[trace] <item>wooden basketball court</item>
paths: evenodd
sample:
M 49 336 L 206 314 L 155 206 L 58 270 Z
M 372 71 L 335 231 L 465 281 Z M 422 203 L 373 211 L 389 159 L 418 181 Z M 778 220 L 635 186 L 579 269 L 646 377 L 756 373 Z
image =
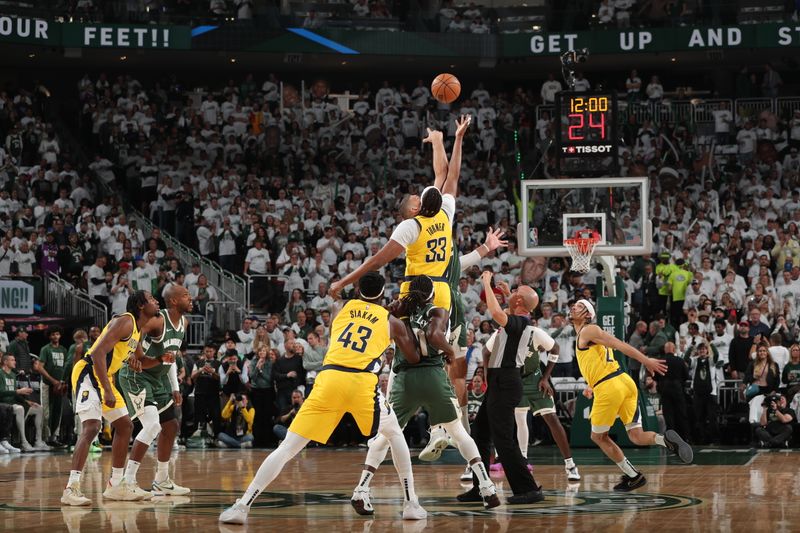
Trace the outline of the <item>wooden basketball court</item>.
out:
M 373 519 L 356 515 L 349 504 L 349 496 L 359 476 L 366 449 L 310 449 L 301 453 L 254 505 L 247 526 L 218 525 L 218 514 L 241 494 L 267 452 L 262 450 L 187 450 L 176 455 L 176 481 L 193 489 L 189 497 L 166 497 L 148 502 L 103 502 L 101 494 L 110 472 L 110 451 L 89 457 L 82 489 L 95 502 L 92 508 L 62 508 L 59 499 L 68 475 L 70 455 L 65 453 L 0 456 L 0 530 L 12 532 L 35 531 L 97 532 L 204 531 L 356 532 L 477 531 L 505 532 L 541 530 L 565 532 L 594 531 L 731 531 L 766 532 L 797 531 L 800 527 L 799 482 L 796 451 L 759 451 L 751 449 L 695 449 L 695 464 L 686 467 L 657 449 L 626 450 L 629 458 L 646 473 L 648 484 L 634 493 L 621 494 L 610 491 L 621 473 L 595 449 L 575 450 L 575 460 L 584 479 L 568 486 L 560 456 L 551 448 L 532 448 L 530 459 L 548 498 L 533 506 L 503 506 L 489 512 L 474 504 L 459 504 L 453 497 L 466 488 L 458 481 L 463 466 L 455 450 L 447 450 L 438 464 L 414 464 L 418 496 L 430 515 L 425 522 L 400 521 L 401 494 L 391 462 L 385 463 L 373 481 Z M 153 476 L 155 461 L 150 453 L 139 470 L 139 485 L 146 487 Z M 494 476 L 501 494 L 508 490 L 504 477 Z

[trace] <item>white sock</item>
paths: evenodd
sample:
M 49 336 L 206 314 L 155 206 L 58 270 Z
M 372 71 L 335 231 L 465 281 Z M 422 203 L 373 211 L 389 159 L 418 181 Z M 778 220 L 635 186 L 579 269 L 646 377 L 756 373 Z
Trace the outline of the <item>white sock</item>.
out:
M 82 472 L 78 470 L 71 470 L 67 486 L 79 486 L 81 480 Z
M 628 460 L 624 457 L 622 461 L 616 464 L 623 472 L 625 474 L 630 477 L 635 477 L 639 475 L 639 473 Z
M 570 469 L 575 467 L 576 466 L 572 458 L 573 457 L 571 457 L 564 460 L 565 466 Z
M 366 469 L 365 468 L 362 472 L 360 480 L 357 487 L 359 489 L 368 490 L 370 482 L 374 475 L 374 473 Z
M 484 486 L 488 484 L 492 484 L 485 466 L 482 461 L 478 461 L 478 462 L 471 464 L 470 467 L 479 480 L 479 486 Z
M 136 478 L 140 464 L 139 462 L 129 459 L 126 467 L 124 476 L 126 480 L 130 483 L 136 483 Z
M 169 478 L 169 461 L 165 462 L 157 461 L 157 470 L 155 480 L 158 483 L 165 481 Z
M 664 435 L 660 434 L 656 434 L 655 439 L 655 444 L 662 447 L 666 447 L 666 444 Z
M 461 416 L 460 419 L 463 426 L 467 433 L 470 434 L 471 432 L 468 413 L 468 407 L 465 405 L 460 407 Z
M 418 501 L 415 491 L 410 454 L 408 447 L 403 434 L 399 432 L 391 435 L 388 439 L 393 462 L 401 483 L 405 502 L 412 501 Z
M 121 467 L 119 468 L 112 467 L 112 474 L 110 480 L 110 485 L 113 487 L 118 486 L 123 479 L 125 469 Z
M 241 502 L 249 508 L 257 497 L 277 476 L 289 460 L 302 451 L 310 440 L 290 431 L 289 432 L 278 448 L 265 459 L 242 497 Z
M 514 414 L 517 428 L 517 433 L 518 444 L 522 455 L 526 460 L 528 456 L 529 430 L 527 421 L 528 409 L 517 409 Z

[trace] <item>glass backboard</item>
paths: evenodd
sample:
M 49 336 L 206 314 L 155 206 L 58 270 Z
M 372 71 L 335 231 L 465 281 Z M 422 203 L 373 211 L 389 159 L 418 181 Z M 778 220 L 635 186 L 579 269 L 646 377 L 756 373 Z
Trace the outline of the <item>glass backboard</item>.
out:
M 647 176 L 630 178 L 590 178 L 539 180 L 525 180 L 521 182 L 522 220 L 518 227 L 518 241 L 520 253 L 525 256 L 568 256 L 570 252 L 564 247 L 563 239 L 574 236 L 576 230 L 590 229 L 600 233 L 600 241 L 593 254 L 623 256 L 648 254 L 652 249 L 652 224 L 647 215 L 649 208 L 648 201 L 649 185 Z

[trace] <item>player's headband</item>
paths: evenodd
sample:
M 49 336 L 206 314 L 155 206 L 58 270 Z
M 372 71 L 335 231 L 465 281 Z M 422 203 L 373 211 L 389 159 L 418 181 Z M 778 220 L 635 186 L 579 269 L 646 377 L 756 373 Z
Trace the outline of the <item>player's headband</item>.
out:
M 591 319 L 594 319 L 596 315 L 594 307 L 588 300 L 584 299 L 581 299 L 576 302 L 576 304 L 582 304 L 585 308 L 589 315 Z
M 420 199 L 423 198 L 426 193 L 430 190 L 435 190 L 441 194 L 439 190 L 434 186 L 427 186 L 429 187 L 425 187 L 420 195 Z

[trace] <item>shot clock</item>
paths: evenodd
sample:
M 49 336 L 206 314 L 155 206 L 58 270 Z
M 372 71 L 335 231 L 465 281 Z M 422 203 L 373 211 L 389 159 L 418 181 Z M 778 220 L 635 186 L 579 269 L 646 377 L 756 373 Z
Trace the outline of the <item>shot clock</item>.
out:
M 556 128 L 555 142 L 557 170 L 559 174 L 588 176 L 609 174 L 613 175 L 618 169 L 618 142 L 616 118 L 617 114 L 617 102 L 615 93 L 597 93 L 564 91 L 557 94 L 555 99 L 556 111 L 555 116 L 560 127 Z

